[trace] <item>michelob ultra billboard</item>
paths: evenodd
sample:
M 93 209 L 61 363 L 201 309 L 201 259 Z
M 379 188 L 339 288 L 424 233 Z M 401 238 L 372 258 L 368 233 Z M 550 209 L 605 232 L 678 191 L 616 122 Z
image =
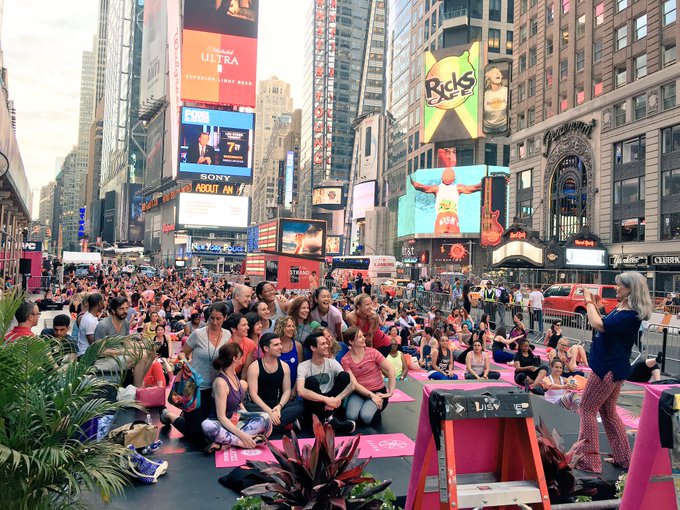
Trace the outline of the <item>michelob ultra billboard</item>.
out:
M 474 42 L 470 46 L 449 48 L 425 53 L 424 91 L 422 95 L 424 102 L 422 142 L 427 143 L 442 141 L 477 138 L 482 135 L 479 124 L 479 100 L 480 88 L 483 84 L 480 78 L 480 70 L 482 59 L 480 42 Z

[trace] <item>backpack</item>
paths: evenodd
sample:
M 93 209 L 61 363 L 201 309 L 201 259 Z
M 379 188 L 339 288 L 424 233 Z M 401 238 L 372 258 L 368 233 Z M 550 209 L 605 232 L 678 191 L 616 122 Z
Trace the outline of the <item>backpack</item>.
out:
M 501 303 L 508 304 L 509 302 L 509 295 L 506 289 L 504 288 L 502 288 L 500 293 L 499 300 Z

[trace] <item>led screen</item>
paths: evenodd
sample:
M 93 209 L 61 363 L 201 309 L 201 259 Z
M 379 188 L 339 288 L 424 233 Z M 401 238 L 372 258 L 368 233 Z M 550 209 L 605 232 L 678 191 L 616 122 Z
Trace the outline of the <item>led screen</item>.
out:
M 352 219 L 358 219 L 365 218 L 366 212 L 367 210 L 371 210 L 375 207 L 376 195 L 376 181 L 369 181 L 354 185 L 353 194 Z
M 603 267 L 605 267 L 607 263 L 605 250 L 595 249 L 566 248 L 566 265 L 571 266 Z
M 280 239 L 279 246 L 279 251 L 286 254 L 303 255 L 325 256 L 326 228 L 326 222 L 324 221 L 301 219 L 302 220 L 280 219 L 279 232 Z
M 238 196 L 211 195 L 188 193 L 180 193 L 179 200 L 177 224 L 184 228 L 247 228 L 249 221 L 249 198 Z
M 312 200 L 313 205 L 318 206 L 342 206 L 342 187 L 321 187 L 313 189 Z

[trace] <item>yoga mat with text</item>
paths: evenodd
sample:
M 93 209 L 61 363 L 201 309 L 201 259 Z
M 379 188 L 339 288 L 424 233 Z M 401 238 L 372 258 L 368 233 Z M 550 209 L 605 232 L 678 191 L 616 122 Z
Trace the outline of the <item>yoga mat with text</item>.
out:
M 415 445 L 414 441 L 402 433 L 394 434 L 361 435 L 359 449 L 359 458 L 364 459 L 371 458 L 385 458 L 407 456 L 413 456 Z M 248 460 L 253 460 L 265 462 L 275 462 L 274 457 L 265 445 L 260 445 L 255 449 L 228 448 L 215 452 L 215 463 L 217 468 L 226 468 L 242 466 Z M 315 438 L 298 439 L 301 446 L 314 444 Z M 336 448 L 341 443 L 352 437 L 336 437 Z M 271 444 L 282 450 L 282 440 L 274 440 Z

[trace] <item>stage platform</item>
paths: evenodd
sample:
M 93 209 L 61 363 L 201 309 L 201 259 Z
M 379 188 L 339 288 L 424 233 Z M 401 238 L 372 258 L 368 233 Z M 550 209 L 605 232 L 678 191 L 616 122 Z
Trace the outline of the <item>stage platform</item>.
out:
M 179 502 L 184 506 L 193 510 L 221 508 L 231 508 L 239 495 L 217 483 L 220 477 L 227 474 L 231 470 L 216 468 L 214 455 L 204 455 L 201 450 L 203 446 L 186 441 L 172 428 L 160 428 L 160 437 L 164 444 L 151 458 L 168 460 L 170 470 L 154 485 L 143 485 L 136 482 L 126 490 L 124 497 L 113 499 L 109 508 L 125 509 L 150 508 L 162 508 L 174 506 Z M 424 381 L 399 381 L 397 387 L 414 398 L 413 402 L 391 403 L 383 413 L 382 423 L 374 427 L 359 427 L 358 432 L 362 434 L 387 434 L 402 433 L 415 441 L 420 413 L 423 384 L 432 384 Z M 405 504 L 412 462 L 412 456 L 374 459 L 368 464 L 367 469 L 377 480 L 393 479 L 392 488 L 402 508 Z M 568 447 L 576 441 L 579 427 L 579 416 L 546 402 L 542 397 L 532 395 L 531 399 L 536 423 L 541 417 L 550 429 L 556 428 L 564 438 Z M 602 478 L 614 482 L 621 472 L 605 462 Z M 633 409 L 642 403 L 642 393 L 622 394 Z M 609 446 L 602 427 L 600 427 L 601 448 L 603 452 L 609 452 Z M 467 383 L 463 381 L 450 381 L 451 388 L 464 389 Z M 642 389 L 638 386 L 626 385 L 626 390 L 636 392 Z M 152 415 L 153 422 L 159 425 L 158 414 L 155 410 Z M 132 419 L 131 415 L 118 417 L 123 423 Z M 300 437 L 311 437 L 309 433 Z M 281 438 L 273 434 L 272 439 Z M 632 429 L 630 437 L 634 437 Z

